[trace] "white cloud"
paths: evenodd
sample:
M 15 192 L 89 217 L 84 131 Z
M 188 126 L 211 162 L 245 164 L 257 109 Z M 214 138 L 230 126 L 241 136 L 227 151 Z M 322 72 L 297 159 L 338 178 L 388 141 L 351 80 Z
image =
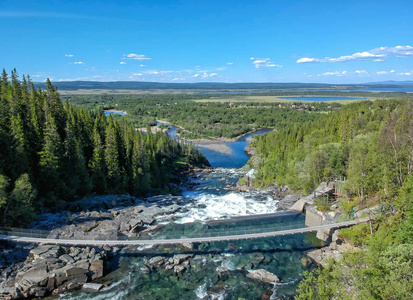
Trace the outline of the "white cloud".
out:
M 249 58 L 253 60 L 254 60 L 253 63 L 255 67 L 255 68 L 270 67 L 277 67 L 281 68 L 282 67 L 281 65 L 277 65 L 272 62 L 270 58 L 260 59 L 262 58 L 255 58 L 255 61 L 253 57 Z
M 173 81 L 180 81 L 185 80 L 185 78 L 173 78 Z
M 74 57 L 74 55 L 72 54 L 65 54 L 65 57 Z
M 131 54 L 126 54 L 122 55 L 125 57 L 122 59 L 130 59 L 142 61 L 143 60 L 148 60 L 152 59 L 145 56 L 146 55 L 139 54 L 129 53 Z
M 99 75 L 95 75 L 95 76 L 92 77 L 94 78 L 99 78 L 103 77 Z
M 146 65 L 140 64 L 142 65 L 138 65 L 141 67 L 146 67 Z
M 216 73 L 209 73 L 209 74 L 205 72 L 205 73 L 202 74 L 202 78 L 204 78 L 215 77 L 219 75 Z
M 126 64 L 126 62 L 120 62 L 121 66 L 122 65 Z
M 149 71 L 145 73 L 148 73 L 146 74 L 155 75 L 161 75 L 173 73 L 175 71 Z
M 326 72 L 321 75 L 325 76 L 343 76 L 348 75 L 348 71 L 336 71 L 334 72 Z
M 305 57 L 297 60 L 297 63 L 326 63 L 343 62 L 350 61 L 367 60 L 371 60 L 379 62 L 384 60 L 391 56 L 400 57 L 398 58 L 413 56 L 413 46 L 397 46 L 395 47 L 381 47 L 373 49 L 369 51 L 359 52 L 349 55 L 341 56 L 337 58 L 326 57 L 321 59 L 317 58 L 313 58 Z
M 227 65 L 233 65 L 235 63 L 231 62 L 228 62 Z
M 410 76 L 413 75 L 413 71 L 409 72 L 403 72 L 396 74 L 399 75 L 406 76 Z
M 396 72 L 395 70 L 390 70 L 392 71 L 377 71 L 376 74 L 381 75 L 388 74 L 392 74 Z
M 206 78 L 214 77 L 219 76 L 217 73 L 210 73 L 204 72 L 203 74 L 197 73 L 192 76 L 192 77 L 197 78 L 199 77 Z
M 254 57 L 250 57 L 250 60 L 254 60 L 255 58 Z
M 79 62 L 74 62 L 74 64 L 79 64 L 80 65 L 84 64 L 84 62 L 78 61 Z
M 362 74 L 360 75 L 364 74 L 368 74 L 369 73 L 365 70 L 356 70 L 355 73 L 358 74 Z
M 135 73 L 129 76 L 128 77 L 128 78 L 133 79 L 137 77 L 138 76 L 143 76 L 143 74 L 139 73 Z
M 299 59 L 298 58 L 297 63 L 304 63 L 315 62 L 317 59 L 305 57 L 303 58 Z

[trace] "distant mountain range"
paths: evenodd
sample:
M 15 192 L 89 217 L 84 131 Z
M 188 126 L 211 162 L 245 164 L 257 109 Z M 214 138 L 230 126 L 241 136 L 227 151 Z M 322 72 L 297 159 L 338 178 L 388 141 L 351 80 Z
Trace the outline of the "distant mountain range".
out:
M 413 81 L 382 81 L 380 82 L 376 82 L 364 83 L 367 85 L 388 85 L 405 86 L 411 86 L 413 85 Z
M 197 83 L 173 83 L 151 82 L 127 81 L 106 82 L 96 81 L 64 81 L 60 82 L 53 82 L 60 90 L 99 89 L 129 89 L 140 90 L 163 89 L 193 89 L 195 90 L 204 89 L 256 89 L 315 89 L 344 90 L 365 89 L 372 86 L 380 85 L 380 87 L 387 88 L 405 86 L 413 86 L 413 81 L 392 81 L 374 82 L 362 84 L 333 84 L 311 83 L 228 83 L 213 82 Z M 38 87 L 45 88 L 45 83 L 34 83 Z

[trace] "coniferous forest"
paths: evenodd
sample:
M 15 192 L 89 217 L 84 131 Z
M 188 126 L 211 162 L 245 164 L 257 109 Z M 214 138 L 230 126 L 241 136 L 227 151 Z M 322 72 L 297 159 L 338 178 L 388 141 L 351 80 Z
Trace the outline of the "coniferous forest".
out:
M 26 224 L 35 217 L 37 211 L 43 209 L 58 209 L 60 204 L 89 194 L 126 193 L 137 196 L 144 195 L 153 190 L 170 192 L 168 185 L 178 170 L 189 165 L 208 165 L 207 160 L 190 144 L 185 144 L 169 138 L 167 134 L 160 132 L 153 133 L 149 130 L 145 133 L 138 131 L 127 123 L 114 121 L 111 116 L 105 117 L 102 110 L 94 113 L 61 101 L 56 88 L 48 79 L 45 90 L 35 88 L 29 77 L 23 76 L 21 81 L 16 70 L 12 71 L 10 77 L 4 69 L 0 79 L 0 209 L 2 225 L 14 226 Z
M 346 105 L 341 109 L 312 122 L 297 124 L 279 132 L 257 137 L 254 143 L 258 158 L 251 162 L 259 171 L 258 177 L 263 184 L 286 184 L 294 190 L 309 194 L 323 181 L 342 181 L 342 196 L 337 208 L 350 218 L 353 212 L 368 207 L 374 207 L 377 212 L 371 223 L 361 224 L 340 231 L 340 236 L 360 248 L 343 254 L 343 258 L 305 275 L 299 286 L 297 299 L 411 299 L 413 292 L 413 226 L 413 102 L 405 99 L 365 101 Z M 329 212 L 330 205 L 316 201 L 319 210 Z

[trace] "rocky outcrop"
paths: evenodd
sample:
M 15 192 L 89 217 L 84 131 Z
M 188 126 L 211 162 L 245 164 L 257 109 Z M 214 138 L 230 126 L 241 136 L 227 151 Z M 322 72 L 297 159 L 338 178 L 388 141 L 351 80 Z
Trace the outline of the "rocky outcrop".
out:
M 291 194 L 287 194 L 286 196 L 279 200 L 278 206 L 277 210 L 283 210 L 290 209 L 300 198 L 300 194 L 292 193 Z
M 254 147 L 250 144 L 246 146 L 244 150 L 247 155 L 251 157 L 251 156 L 255 156 L 255 147 Z
M 6 299 L 12 299 L 24 297 L 40 297 L 52 294 L 57 294 L 70 289 L 79 288 L 84 284 L 89 281 L 102 277 L 104 272 L 104 267 L 105 253 L 94 248 L 65 247 L 52 245 L 42 245 L 31 250 L 25 262 L 11 265 L 1 273 L 1 277 L 5 280 L 0 283 L 0 295 Z
M 319 239 L 325 242 L 326 242 L 330 239 L 331 229 L 321 229 L 323 230 L 318 230 L 316 236 Z
M 295 211 L 300 212 L 300 213 L 304 212 L 305 206 L 306 208 L 307 202 L 303 199 L 299 199 L 299 200 L 295 202 L 296 203 L 289 208 L 289 209 Z
M 161 256 L 157 256 L 153 257 L 147 261 L 145 265 L 150 269 L 148 270 L 162 269 L 166 271 L 171 275 L 179 275 L 181 274 L 190 268 L 190 259 L 194 256 L 187 254 L 177 254 L 169 258 Z
M 57 228 L 53 229 L 50 233 L 48 237 L 53 238 L 69 239 L 73 238 L 80 239 L 86 239 L 98 240 L 102 239 L 111 240 L 116 240 L 119 236 L 136 237 L 143 231 L 151 227 L 155 220 L 159 221 L 169 216 L 178 211 L 180 206 L 175 203 L 160 207 L 155 203 L 149 206 L 141 205 L 136 205 L 125 208 L 110 209 L 106 211 L 90 211 L 76 213 L 66 216 L 66 224 L 62 224 Z M 153 197 L 154 202 L 158 201 L 157 197 Z
M 329 260 L 336 260 L 341 258 L 344 252 L 351 251 L 357 251 L 360 249 L 353 245 L 345 242 L 340 238 L 338 234 L 339 230 L 335 230 L 331 236 L 332 242 L 328 246 L 318 249 L 307 252 L 307 255 L 314 261 L 318 264 L 323 266 L 327 266 Z
M 260 270 L 250 270 L 248 274 L 247 273 L 247 277 L 265 282 L 270 283 L 276 283 L 280 282 L 279 278 L 274 274 L 270 272 L 263 269 L 258 269 Z

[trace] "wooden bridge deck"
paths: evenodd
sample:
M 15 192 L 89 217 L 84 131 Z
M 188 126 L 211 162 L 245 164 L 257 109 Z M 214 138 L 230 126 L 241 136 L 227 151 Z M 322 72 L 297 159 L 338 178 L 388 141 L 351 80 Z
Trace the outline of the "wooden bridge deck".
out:
M 170 244 L 195 243 L 221 241 L 226 241 L 261 238 L 287 235 L 311 232 L 322 230 L 347 227 L 361 223 L 366 223 L 369 219 L 367 218 L 360 219 L 344 222 L 310 227 L 306 227 L 295 229 L 282 230 L 257 233 L 252 233 L 235 235 L 204 237 L 199 237 L 187 238 L 183 237 L 178 239 L 165 239 L 143 240 L 136 239 L 122 240 L 88 240 L 66 239 L 56 239 L 22 236 L 4 235 L 0 235 L 0 239 L 3 240 L 26 243 L 34 243 L 51 244 L 64 245 L 87 246 L 101 246 L 105 245 L 116 246 L 120 245 L 124 246 L 129 245 L 157 245 Z

